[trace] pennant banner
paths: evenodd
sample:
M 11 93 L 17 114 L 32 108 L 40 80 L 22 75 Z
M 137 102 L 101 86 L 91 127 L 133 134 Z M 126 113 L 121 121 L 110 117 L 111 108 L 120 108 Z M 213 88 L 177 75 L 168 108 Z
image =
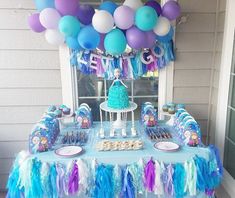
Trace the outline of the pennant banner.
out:
M 100 54 L 98 52 L 88 51 L 79 51 L 75 50 L 71 51 L 71 55 L 70 60 L 72 66 L 74 66 L 84 74 L 88 75 L 93 74 L 97 75 L 97 77 L 106 79 L 107 80 L 112 80 L 114 77 L 114 69 L 118 68 L 121 70 L 122 78 L 125 79 L 137 79 L 140 77 L 158 77 L 158 71 L 168 65 L 170 62 L 175 60 L 174 47 L 173 41 L 166 43 L 157 43 L 152 49 L 148 49 L 140 51 L 133 53 L 126 54 L 119 56 L 115 56 Z

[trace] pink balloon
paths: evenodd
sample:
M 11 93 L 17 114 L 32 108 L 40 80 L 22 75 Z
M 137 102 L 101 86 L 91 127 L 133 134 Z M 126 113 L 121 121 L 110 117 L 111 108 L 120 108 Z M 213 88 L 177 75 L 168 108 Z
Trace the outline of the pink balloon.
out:
M 56 8 L 63 16 L 66 15 L 76 16 L 77 14 L 79 4 L 79 0 L 55 0 L 55 6 Z
M 152 31 L 147 31 L 149 32 L 145 32 L 146 36 L 146 39 L 145 48 L 151 48 L 155 45 L 156 39 L 156 34 Z
M 130 28 L 134 23 L 135 17 L 135 13 L 133 9 L 127 6 L 120 6 L 115 10 L 114 15 L 114 19 L 115 23 L 118 28 L 123 29 L 125 30 Z
M 37 13 L 30 15 L 28 18 L 28 23 L 32 31 L 33 30 L 35 32 L 40 33 L 44 31 L 45 31 L 45 29 L 40 22 L 39 17 L 39 13 Z
M 58 28 L 58 24 L 61 17 L 59 13 L 56 9 L 51 8 L 47 8 L 43 10 L 42 10 L 40 14 L 39 19 L 41 23 L 45 28 L 50 29 L 56 29 Z

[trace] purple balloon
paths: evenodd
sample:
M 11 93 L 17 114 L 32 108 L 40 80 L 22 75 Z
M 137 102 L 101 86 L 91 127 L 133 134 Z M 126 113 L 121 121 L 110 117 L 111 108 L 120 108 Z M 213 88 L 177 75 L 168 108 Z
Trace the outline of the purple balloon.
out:
M 146 48 L 151 48 L 155 45 L 156 39 L 156 34 L 152 31 L 147 31 L 149 32 L 145 32 L 146 36 L 146 42 L 144 46 Z
M 77 14 L 79 4 L 79 0 L 55 0 L 55 6 L 58 11 L 64 16 L 67 15 L 76 16 Z
M 146 36 L 145 32 L 141 30 L 134 26 L 132 27 L 126 31 L 126 36 L 128 45 L 132 48 L 137 49 L 137 50 L 145 47 L 146 37 Z
M 145 5 L 148 6 L 152 7 L 156 12 L 158 15 L 159 17 L 161 15 L 162 11 L 161 5 L 157 2 L 153 0 L 146 2 Z
M 85 25 L 88 25 L 92 23 L 92 18 L 95 13 L 95 11 L 93 7 L 89 5 L 80 5 L 78 8 L 78 15 L 77 15 L 80 22 Z
M 39 17 L 40 14 L 38 13 L 37 13 L 30 15 L 28 18 L 28 23 L 32 31 L 33 30 L 35 32 L 39 33 L 45 31 L 45 29 L 40 22 Z
M 114 19 L 115 23 L 118 28 L 126 30 L 127 29 L 128 29 L 133 26 L 135 18 L 135 11 L 131 8 L 127 6 L 120 6 L 115 10 L 114 15 Z
M 104 42 L 104 41 L 106 34 L 100 34 L 100 42 L 98 46 L 98 47 L 101 51 L 105 51 Z
M 171 1 L 173 0 L 166 2 L 163 7 L 162 10 L 162 15 L 169 19 L 169 20 L 173 20 L 177 19 L 178 16 L 179 18 L 181 11 L 181 9 L 179 4 L 175 1 Z

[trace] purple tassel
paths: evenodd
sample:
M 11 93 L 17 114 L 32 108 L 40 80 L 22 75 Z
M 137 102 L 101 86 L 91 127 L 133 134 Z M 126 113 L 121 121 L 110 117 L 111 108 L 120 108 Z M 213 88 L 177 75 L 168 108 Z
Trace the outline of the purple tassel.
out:
M 151 62 L 151 63 L 147 65 L 148 69 L 148 71 L 155 72 L 153 71 L 157 70 L 157 60 L 156 59 L 158 58 L 153 56 L 155 55 L 150 51 L 150 53 L 149 51 L 150 55 L 154 57 L 154 58 L 153 62 Z
M 97 77 L 104 77 L 105 70 L 104 70 L 101 59 L 97 58 L 97 70 L 96 71 Z
M 144 169 L 145 183 L 145 187 L 149 192 L 153 192 L 155 184 L 155 168 L 154 161 L 151 159 L 147 164 Z
M 59 197 L 63 197 L 65 195 L 66 191 L 66 183 L 65 172 L 64 168 L 61 164 L 57 164 L 56 166 L 57 174 L 57 178 L 56 182 L 57 186 L 57 191 L 59 195 Z
M 72 195 L 76 193 L 77 191 L 78 193 L 79 186 L 78 181 L 79 183 L 79 172 L 78 167 L 75 161 L 73 168 L 72 169 L 72 173 L 70 174 L 68 186 L 68 190 L 69 194 L 73 194 Z
M 125 80 L 128 76 L 128 61 L 126 59 L 122 59 L 123 75 L 123 77 Z
M 212 197 L 214 196 L 215 190 L 206 190 L 205 192 L 207 196 Z

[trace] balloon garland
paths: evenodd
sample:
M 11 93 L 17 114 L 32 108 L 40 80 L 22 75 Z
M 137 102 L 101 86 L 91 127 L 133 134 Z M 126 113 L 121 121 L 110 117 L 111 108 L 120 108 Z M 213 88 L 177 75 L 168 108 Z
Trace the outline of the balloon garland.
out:
M 119 56 L 130 50 L 142 50 L 147 48 L 149 49 L 153 47 L 157 41 L 164 42 L 169 42 L 173 36 L 173 28 L 170 21 L 177 19 L 180 14 L 180 6 L 176 1 L 172 0 L 167 1 L 162 8 L 156 0 L 150 0 L 144 4 L 139 0 L 125 0 L 123 5 L 119 6 L 113 2 L 109 1 L 104 1 L 96 11 L 92 6 L 80 4 L 79 0 L 69 0 L 69 4 L 67 0 L 34 0 L 37 12 L 28 17 L 28 23 L 32 31 L 39 33 L 45 32 L 45 37 L 48 43 L 58 46 L 65 43 L 70 48 L 74 50 L 96 50 L 98 49 L 108 55 Z

